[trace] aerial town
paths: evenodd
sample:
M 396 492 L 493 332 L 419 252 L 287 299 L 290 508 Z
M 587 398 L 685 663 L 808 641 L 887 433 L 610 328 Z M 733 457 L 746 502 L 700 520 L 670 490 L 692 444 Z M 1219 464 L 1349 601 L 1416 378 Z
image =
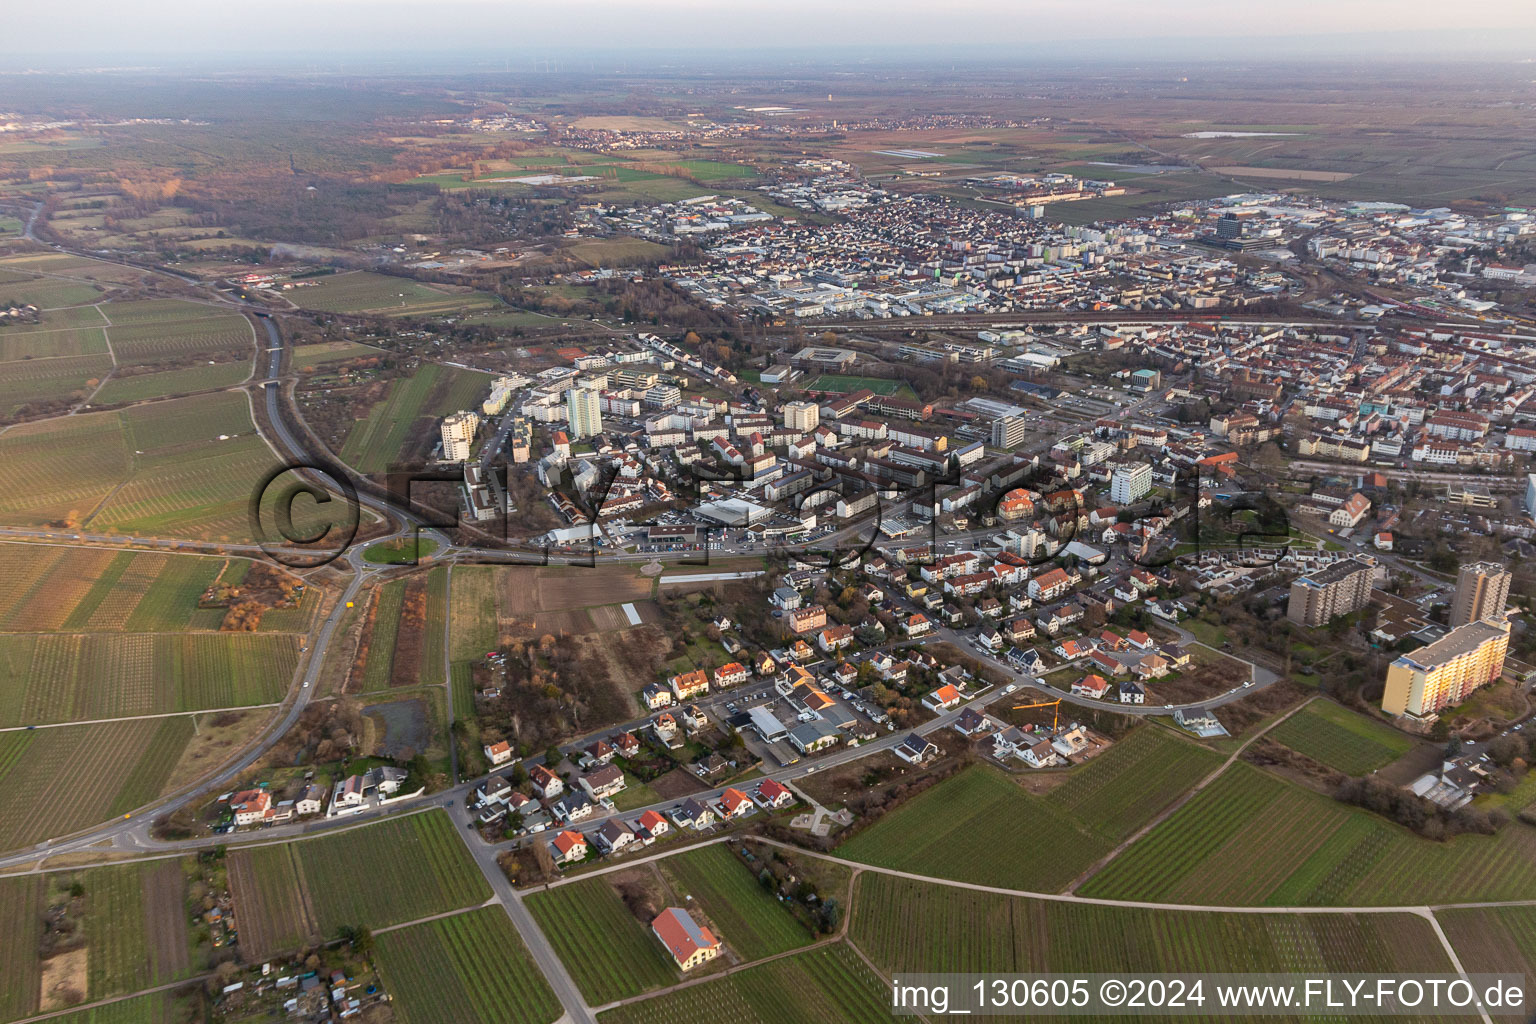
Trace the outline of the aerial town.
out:
M 251 72 L 249 80 L 121 65 L 18 74 L 0 116 L 0 770 L 0 1023 L 340 1021 L 417 1024 L 881 1021 L 907 1015 L 1005 1011 L 911 978 L 1248 977 L 1409 976 L 1515 986 L 1536 975 L 1536 573 L 1536 163 L 1520 148 L 1536 125 L 1528 68 L 1380 64 L 1423 82 L 1400 92 L 1306 62 L 1329 99 L 1238 64 L 1164 81 L 1136 64 L 1066 71 L 811 63 L 795 81 L 751 68 L 611 68 L 612 85 L 539 60 L 433 71 Z

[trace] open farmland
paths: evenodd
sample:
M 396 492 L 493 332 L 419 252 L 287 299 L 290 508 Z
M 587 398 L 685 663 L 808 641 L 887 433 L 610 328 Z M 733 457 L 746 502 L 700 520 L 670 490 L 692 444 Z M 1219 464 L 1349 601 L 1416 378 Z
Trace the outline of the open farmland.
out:
M 190 977 L 194 971 L 189 944 L 184 876 L 181 865 L 173 859 L 88 869 L 70 876 L 84 885 L 86 905 L 84 930 L 89 952 L 89 999 L 97 999 Z
M 487 391 L 492 378 L 484 373 L 454 369 L 433 363 L 423 363 L 412 377 L 391 381 L 387 396 L 371 408 L 366 417 L 357 421 L 348 433 L 340 454 L 345 463 L 365 473 L 381 472 L 408 456 L 411 448 L 424 437 L 435 437 L 438 419 L 457 410 L 477 407 Z
M 183 1024 L 188 1018 L 187 1002 L 171 991 L 160 991 L 95 1007 L 85 1008 L 51 1018 L 52 1024 Z
M 495 297 L 483 292 L 440 289 L 407 279 L 363 272 L 350 272 L 316 279 L 317 285 L 294 289 L 282 294 L 300 308 L 331 312 L 368 313 L 396 316 L 445 315 L 500 305 Z
M 297 665 L 299 639 L 292 634 L 195 633 L 191 634 L 92 634 L 0 635 L 0 725 L 28 725 L 276 703 L 283 697 Z
M 109 321 L 114 325 L 166 324 L 207 318 L 223 314 L 217 307 L 206 304 L 173 299 L 146 299 L 129 301 L 115 301 L 107 305 L 106 310 Z
M 58 545 L 0 542 L 0 632 L 160 632 L 216 628 L 225 614 L 219 609 L 198 609 L 200 595 L 224 573 L 226 580 L 242 577 L 250 564 L 248 560 L 189 554 L 80 548 Z
M 110 356 L 102 354 L 14 360 L 0 363 L 0 418 L 10 417 L 33 403 L 76 403 L 88 397 L 95 386 L 111 368 Z
M 191 736 L 190 721 L 181 718 L 143 719 L 58 727 L 5 735 L 0 741 L 0 849 L 13 849 L 45 837 L 62 836 L 131 810 L 135 804 L 123 802 L 151 790 L 157 795 Z M 90 754 L 90 772 L 79 770 L 83 751 Z
M 650 929 L 633 915 L 615 890 L 602 877 L 567 884 L 529 896 L 526 904 L 588 1002 L 597 1005 L 631 996 L 672 983 L 679 977 L 677 967 Z
M 5 963 L 5 983 L 0 985 L 0 1020 L 11 1020 L 31 1014 L 38 1005 L 40 970 L 38 957 L 39 919 L 44 909 L 44 877 L 38 875 L 0 876 L 0 962 Z M 0 778 L 3 778 L 3 763 L 0 763 Z
M 754 960 L 808 944 L 814 939 L 803 925 L 769 892 L 761 885 L 748 867 L 723 845 L 712 844 L 663 860 L 662 868 L 678 893 L 692 896 L 714 927 L 717 936 L 743 960 Z
M 1440 843 L 1424 839 L 1378 817 L 1295 786 L 1239 761 L 1166 821 L 1131 846 L 1081 887 L 1083 896 L 1224 905 L 1393 905 L 1409 891 L 1416 902 L 1435 903 L 1529 898 L 1536 889 L 1536 830 L 1516 820 L 1493 836 L 1463 835 Z
M 33 278 L 24 280 L 0 283 L 0 306 L 28 304 L 44 309 L 95 304 L 102 298 L 102 290 L 97 286 L 83 282 L 51 278 Z
M 311 344 L 294 346 L 291 353 L 292 365 L 296 368 L 302 370 L 307 367 L 323 366 L 329 363 L 350 361 L 356 359 L 377 357 L 385 354 L 382 349 L 359 343 L 347 341 L 330 341 Z
M 854 836 L 839 848 L 840 855 L 869 864 L 966 881 L 1036 891 L 1058 891 L 1111 848 L 1112 843 L 1045 799 L 1031 796 L 994 768 L 974 767 L 932 787 Z M 1028 836 L 1027 844 L 1021 850 L 1018 838 Z
M 297 843 L 235 849 L 228 854 L 227 867 L 230 888 L 234 899 L 241 945 L 251 959 L 274 956 L 297 948 L 311 939 L 316 931 L 308 886 L 302 875 L 295 852 Z
M 278 462 L 255 430 L 244 393 L 225 392 L 130 407 L 120 412 L 93 413 L 19 425 L 0 435 L 0 525 L 37 526 L 57 523 L 120 533 L 237 541 L 250 538 L 249 503 L 253 488 Z
M 858 878 L 849 938 L 887 972 L 1301 972 L 1450 971 L 1450 963 L 1428 921 L 1413 914 L 1240 914 L 1063 903 L 984 893 L 865 872 Z
M 562 1014 L 562 1007 L 540 973 L 502 906 L 491 906 L 377 935 L 375 956 L 397 1018 L 407 1024 L 548 1024 Z
M 1066 781 L 1047 795 L 1047 801 L 1076 816 L 1085 825 L 1107 838 L 1121 839 L 1143 825 L 1162 809 L 1222 763 L 1220 755 L 1156 726 L 1143 724 L 1070 775 Z
M 247 361 L 206 363 L 188 368 L 125 376 L 115 376 L 96 392 L 92 399 L 94 405 L 111 405 L 227 388 L 242 383 L 251 375 L 251 364 Z
M 117 363 L 123 365 L 177 361 L 239 358 L 248 361 L 254 352 L 255 336 L 251 324 L 242 316 L 226 314 L 210 315 L 215 311 L 205 307 L 199 318 L 163 322 L 121 324 L 116 320 L 120 304 L 112 303 L 103 308 L 113 323 L 107 332 Z
M 1462 963 L 1469 970 L 1493 973 L 1523 974 L 1529 983 L 1536 974 L 1536 906 L 1443 910 L 1436 911 L 1436 916 Z M 1518 1014 L 1493 1014 L 1497 1018 L 1528 1021 L 1529 1008 Z
M 100 327 L 41 329 L 26 333 L 20 333 L 15 325 L 0 331 L 0 363 L 91 355 L 108 355 L 106 334 Z M 16 367 L 4 367 L 7 373 L 15 372 Z
M 446 812 L 431 810 L 297 843 L 293 847 L 312 899 L 317 927 L 322 934 L 331 936 L 340 925 L 378 927 L 478 904 L 490 897 L 491 890 L 465 848 Z
M 600 1015 L 601 1024 L 720 1024 L 782 1024 L 790 1021 L 811 1024 L 863 1024 L 903 1019 L 891 1015 L 889 992 L 883 982 L 842 942 L 765 963 L 715 980 L 609 1010 Z
M 1305 708 L 1276 727 L 1271 737 L 1292 749 L 1349 775 L 1365 775 L 1388 764 L 1408 751 L 1413 745 L 1413 740 L 1384 723 L 1325 700 L 1314 700 Z

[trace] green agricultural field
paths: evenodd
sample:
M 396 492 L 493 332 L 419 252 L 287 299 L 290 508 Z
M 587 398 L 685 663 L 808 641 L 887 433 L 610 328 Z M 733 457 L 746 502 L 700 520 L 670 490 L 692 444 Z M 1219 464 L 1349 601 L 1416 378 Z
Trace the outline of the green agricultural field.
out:
M 503 907 L 492 906 L 378 935 L 375 956 L 396 1017 L 405 1024 L 548 1024 L 560 1016 L 563 1008 L 537 968 Z
M 216 317 L 234 317 L 217 306 L 174 299 L 151 299 L 130 301 L 115 301 L 108 304 L 104 310 L 111 324 L 118 326 L 146 324 L 165 324 Z M 180 328 L 169 328 L 174 331 Z
M 308 890 L 299 868 L 296 854 L 299 844 L 290 843 L 238 848 L 229 852 L 225 863 L 239 929 L 240 945 L 250 959 L 271 957 L 294 950 L 317 937 Z
M 1376 816 L 1295 786 L 1240 761 L 1178 811 L 1112 861 L 1078 890 L 1086 896 L 1219 905 L 1393 905 L 1411 892 L 1414 902 L 1431 903 L 1524 899 L 1536 890 L 1536 831 L 1515 821 L 1493 836 L 1463 835 L 1444 842 L 1425 840 Z
M 1528 987 L 1532 978 L 1536 978 L 1536 907 L 1524 906 L 1436 911 L 1436 916 L 1463 965 L 1470 971 L 1520 974 L 1526 977 Z M 1492 1014 L 1496 1019 L 1529 1021 L 1528 1005 L 1524 1012 L 1516 1014 Z
M 306 345 L 294 346 L 291 354 L 293 367 L 300 370 L 310 367 L 322 366 L 330 363 L 377 357 L 384 354 L 384 350 L 358 343 L 346 341 L 332 341 Z
M 43 359 L 87 355 L 106 355 L 108 351 L 105 332 L 101 328 L 84 327 L 80 328 L 64 328 L 21 333 L 9 328 L 0 331 L 0 362 Z M 7 367 L 0 371 L 8 373 L 16 369 Z
M 127 812 L 118 796 L 153 791 L 158 794 L 184 750 L 175 748 L 164 730 L 176 728 L 163 719 L 138 719 L 85 725 L 71 725 L 6 734 L 0 740 L 0 850 L 14 849 L 47 837 L 63 836 Z M 79 771 L 83 751 L 90 751 L 91 772 Z
M 1384 723 L 1325 700 L 1314 701 L 1276 727 L 1270 736 L 1296 751 L 1352 776 L 1365 775 L 1397 759 L 1413 747 L 1413 740 Z
M 422 648 L 422 683 L 444 683 L 447 619 L 446 621 L 449 578 L 448 567 L 442 566 L 428 570 L 424 630 Z M 458 718 L 458 708 L 455 704 L 454 717 Z
M 44 895 L 45 878 L 38 875 L 0 876 L 0 962 L 5 963 L 6 983 L 0 986 L 0 1020 L 12 1020 L 32 1014 L 39 1004 L 40 963 L 37 956 L 39 932 L 38 922 L 45 908 Z M 4 740 L 0 738 L 0 782 L 4 777 Z
M 867 389 L 879 395 L 893 395 L 902 387 L 898 381 L 874 378 L 833 374 L 821 374 L 804 387 L 807 391 L 843 394 L 851 393 L 863 389 Z
M 373 619 L 373 627 L 365 662 L 362 682 L 364 691 L 376 691 L 388 689 L 390 685 L 394 653 L 405 586 L 405 580 L 395 580 L 381 587 L 377 593 Z
M 83 931 L 89 951 L 89 983 L 87 997 L 94 1000 L 191 977 L 195 971 L 188 936 L 185 882 L 182 866 L 174 859 L 87 869 L 65 877 L 84 885 L 86 909 Z
M 347 464 L 364 473 L 383 472 L 407 454 L 410 447 L 425 437 L 435 436 L 439 419 L 451 413 L 466 408 L 477 408 L 487 392 L 492 378 L 488 374 L 451 368 L 432 363 L 421 364 L 414 376 L 392 381 L 386 398 L 372 407 L 365 419 L 359 419 L 348 434 L 340 454 Z
M 1223 763 L 1220 755 L 1152 724 L 1137 728 L 1088 763 L 1072 773 L 1068 780 L 1048 794 L 1046 800 L 1074 816 L 1107 839 L 1121 839 L 1145 824 L 1162 809 Z
M 601 1024 L 743 1024 L 783 1024 L 790 1021 L 823 1024 L 868 1024 L 907 1019 L 891 1015 L 889 989 L 845 943 L 837 943 L 776 960 L 714 980 L 606 1011 L 598 1016 Z
M 110 357 L 103 354 L 33 360 L 17 360 L 0 364 L 0 418 L 13 416 L 25 407 L 37 403 L 48 403 L 50 407 L 45 412 L 68 412 L 68 407 L 89 397 L 96 383 L 103 379 L 111 368 Z
M 567 884 L 529 896 L 525 902 L 585 998 L 590 1003 L 597 1006 L 676 982 L 679 975 L 676 965 L 647 924 L 638 920 L 604 879 L 596 878 Z
M 691 895 L 714 927 L 716 935 L 743 960 L 754 960 L 809 944 L 814 938 L 773 894 L 764 889 L 750 869 L 723 845 L 713 844 L 663 860 L 662 869 L 679 895 Z
M 196 1001 L 181 998 L 173 991 L 161 991 L 67 1013 L 50 1019 L 51 1024 L 183 1024 L 188 1018 L 188 1004 Z
M 27 304 L 46 309 L 94 304 L 102 298 L 102 289 L 90 284 L 47 278 L 37 278 L 32 280 L 0 284 L 0 307 Z
M 565 253 L 594 267 L 613 266 L 632 266 L 666 259 L 672 251 L 665 246 L 642 239 L 622 237 L 600 239 L 587 239 L 569 246 Z
M 229 362 L 237 359 L 249 366 L 256 342 L 253 326 L 244 317 L 236 315 L 212 315 L 214 311 L 205 307 L 202 315 L 194 319 L 121 325 L 115 320 L 107 332 L 118 364 L 123 366 L 150 363 L 159 364 L 168 361 Z M 108 315 L 115 318 L 119 304 L 111 303 L 104 307 Z
M 0 634 L 0 725 L 15 726 L 235 707 L 278 702 L 287 690 L 297 665 L 299 639 L 291 634 L 211 633 L 169 634 Z
M 341 924 L 380 927 L 482 903 L 492 894 L 446 812 L 432 810 L 298 843 L 293 845 L 313 902 L 316 923 L 321 935 L 332 935 Z M 360 878 L 370 879 L 368 884 L 358 884 Z
M 250 539 L 249 505 L 255 487 L 278 462 L 251 422 L 247 397 L 243 393 L 224 392 L 19 425 L 0 435 L 0 525 L 44 525 L 60 523 L 123 534 L 237 540 Z
M 1427 920 L 1412 914 L 1237 914 L 1062 903 L 977 892 L 865 872 L 858 878 L 849 938 L 886 972 L 1255 972 L 1426 972 L 1451 970 L 1449 961 Z
M 199 628 L 200 623 L 216 628 L 224 612 L 197 609 L 199 598 L 226 565 L 248 567 L 247 560 L 154 552 L 136 552 L 18 543 L 0 543 L 0 632 L 164 632 Z
M 455 292 L 443 290 L 408 279 L 362 272 L 350 272 L 316 279 L 319 283 L 310 287 L 292 289 L 282 294 L 300 308 L 324 311 L 410 316 L 450 315 L 499 305 L 495 297 L 482 292 Z
M 108 322 L 97 306 L 77 306 L 43 311 L 37 324 L 9 324 L 0 329 L 0 337 L 13 338 L 33 334 L 47 334 L 51 332 L 105 326 Z
M 1080 823 L 1051 801 L 1029 794 L 995 769 L 977 766 L 932 787 L 854 836 L 839 848 L 840 855 L 869 864 L 969 882 L 1035 891 L 1058 891 L 1112 848 L 1112 842 Z
M 162 372 L 114 377 L 92 396 L 93 404 L 100 406 L 168 397 L 204 391 L 228 388 L 241 383 L 251 376 L 251 364 L 247 361 L 207 364 Z

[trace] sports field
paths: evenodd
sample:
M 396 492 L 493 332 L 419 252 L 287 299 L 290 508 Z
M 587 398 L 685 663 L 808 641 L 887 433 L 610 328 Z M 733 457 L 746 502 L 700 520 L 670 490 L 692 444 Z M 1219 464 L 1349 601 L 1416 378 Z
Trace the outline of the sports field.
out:
M 484 373 L 456 369 L 433 363 L 423 363 L 413 376 L 392 381 L 387 396 L 369 410 L 365 418 L 358 419 L 347 435 L 340 454 L 347 464 L 364 473 L 382 472 L 405 456 L 408 448 L 423 437 L 435 436 L 440 418 L 461 409 L 477 408 L 487 393 L 492 377 Z
M 900 382 L 892 380 L 832 374 L 821 374 L 804 386 L 806 391 L 839 394 L 847 394 L 866 388 L 877 395 L 894 395 L 901 387 Z
M 1428 841 L 1379 817 L 1296 786 L 1239 761 L 1181 809 L 1109 863 L 1079 890 L 1084 896 L 1225 905 L 1388 905 L 1401 903 L 1409 893 L 1415 903 L 1526 899 L 1536 890 L 1536 831 L 1516 820 L 1493 836 L 1464 835 L 1442 842 Z
M 1247 914 L 1173 911 L 1054 902 L 984 893 L 865 872 L 858 877 L 849 938 L 886 972 L 1288 972 L 1380 972 L 1449 971 L 1452 966 L 1427 920 L 1412 914 Z
M 1413 747 L 1413 740 L 1384 723 L 1326 700 L 1314 700 L 1305 708 L 1293 715 L 1274 729 L 1272 737 L 1296 751 L 1352 776 L 1365 775 L 1394 761 Z
M 615 890 L 601 877 L 560 886 L 528 897 L 525 902 L 587 1001 L 595 1006 L 632 996 L 675 982 L 680 974 L 675 963 L 649 929 L 632 914 Z
M 492 906 L 378 935 L 375 941 L 375 957 L 397 1018 L 406 1024 L 547 1024 L 562 1015 L 562 1007 L 533 961 L 503 907 Z
M 499 302 L 494 296 L 481 292 L 453 292 L 406 279 L 364 272 L 350 272 L 313 279 L 319 284 L 288 291 L 282 294 L 300 308 L 336 312 L 367 313 L 396 316 L 421 316 L 448 315 L 498 306 Z
M 781 1024 L 788 1021 L 809 1024 L 870 1024 L 907 1019 L 892 1015 L 890 993 L 884 982 L 845 943 L 836 943 L 766 963 L 718 979 L 612 1009 L 599 1015 L 600 1024 L 718 1024 L 724 1020 L 737 1024 Z

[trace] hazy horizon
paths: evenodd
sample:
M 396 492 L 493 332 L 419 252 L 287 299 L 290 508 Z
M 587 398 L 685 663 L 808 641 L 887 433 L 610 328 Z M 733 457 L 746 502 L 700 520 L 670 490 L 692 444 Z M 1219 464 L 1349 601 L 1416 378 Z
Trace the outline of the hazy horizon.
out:
M 831 5 L 810 0 L 745 3 L 722 9 L 698 0 L 652 0 L 644 3 L 574 0 L 550 7 L 467 0 L 428 5 L 387 0 L 276 0 L 258 9 L 236 9 L 165 0 L 131 8 L 98 0 L 67 0 L 12 12 L 12 38 L 28 43 L 0 59 L 7 68 L 83 68 L 115 63 L 158 67 L 368 61 L 435 68 L 453 58 L 485 65 L 559 59 L 618 67 L 654 58 L 710 68 L 747 54 L 790 54 L 825 63 L 909 60 L 914 62 L 1040 60 L 1276 59 L 1414 57 L 1536 59 L 1536 3 L 1493 0 L 1453 8 L 1417 0 L 1397 4 L 1376 0 L 1293 0 L 1277 13 L 1210 0 L 1174 0 L 1157 5 L 1108 0 L 1092 8 L 1052 0 L 1007 6 L 973 0 L 920 4 L 910 0 L 857 0 Z

